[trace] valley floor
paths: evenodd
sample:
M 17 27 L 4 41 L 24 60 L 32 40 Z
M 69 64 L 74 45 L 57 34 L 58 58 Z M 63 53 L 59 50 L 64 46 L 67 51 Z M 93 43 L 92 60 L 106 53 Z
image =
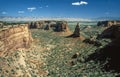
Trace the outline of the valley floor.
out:
M 79 39 L 81 38 L 67 38 L 68 35 L 63 33 L 58 33 L 51 31 L 53 30 L 46 31 L 38 29 L 34 29 L 30 31 L 32 32 L 32 36 L 34 39 L 34 41 L 30 48 L 26 50 L 22 49 L 17 50 L 19 51 L 12 52 L 6 57 L 0 57 L 0 76 L 3 77 L 114 77 L 118 75 L 119 74 L 111 71 L 107 72 L 103 69 L 102 70 L 102 65 L 98 62 L 93 61 L 95 60 L 85 61 L 89 56 L 90 54 L 94 53 L 96 49 L 101 49 L 104 45 L 108 44 L 103 41 L 105 40 L 100 40 L 103 44 L 103 46 L 97 47 L 93 45 L 84 43 Z M 98 33 L 102 31 L 98 30 L 100 31 L 96 30 L 99 28 L 94 28 L 91 30 L 83 30 L 82 35 L 88 37 L 91 35 L 97 35 L 94 33 L 98 32 Z M 78 55 L 74 57 L 75 54 L 80 54 Z M 95 32 L 92 32 L 93 31 Z

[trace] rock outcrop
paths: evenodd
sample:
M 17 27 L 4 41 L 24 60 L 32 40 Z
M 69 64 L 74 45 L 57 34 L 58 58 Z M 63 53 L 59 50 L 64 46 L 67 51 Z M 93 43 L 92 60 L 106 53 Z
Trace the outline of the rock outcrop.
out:
M 95 46 L 100 47 L 98 46 L 102 46 L 102 45 L 99 41 L 90 39 L 86 39 L 83 41 L 84 43 L 93 44 Z
M 79 37 L 80 35 L 80 27 L 78 22 L 77 24 L 73 34 L 74 37 Z
M 111 39 L 112 42 L 108 43 L 107 45 L 100 49 L 96 50 L 96 52 L 90 55 L 88 59 L 89 60 L 90 59 L 91 60 L 92 59 L 96 61 L 102 62 L 102 63 L 107 61 L 107 63 L 103 66 L 102 66 L 105 70 L 110 71 L 110 70 L 114 70 L 118 72 L 120 72 L 120 60 L 119 62 L 120 54 L 120 25 L 114 25 L 110 27 L 109 27 L 104 31 L 103 32 L 101 35 L 102 38 L 106 38 Z
M 77 24 L 73 33 L 74 34 L 72 34 L 68 36 L 67 37 L 67 38 L 72 37 L 73 38 L 77 38 L 81 40 L 82 41 L 86 39 L 80 34 L 80 27 L 78 22 Z
M 78 22 L 77 24 L 74 31 L 72 35 L 68 36 L 71 37 L 80 37 L 80 27 Z
M 7 53 L 12 50 L 15 50 L 19 48 L 28 48 L 30 45 L 32 41 L 31 33 L 30 32 L 28 28 L 28 25 L 20 25 L 16 27 L 13 27 L 0 31 L 0 55 L 6 53 Z
M 48 23 L 44 29 L 45 30 L 50 30 L 51 29 L 51 25 L 49 24 Z
M 32 22 L 29 24 L 29 28 L 32 29 L 43 29 L 44 25 L 44 21 L 35 21 L 37 22 Z
M 118 39 L 115 39 L 110 43 L 100 50 L 100 54 L 101 52 L 100 56 L 104 56 L 100 58 L 104 59 L 107 58 L 105 59 L 109 58 L 109 60 L 105 66 L 104 67 L 107 71 L 112 70 L 116 70 L 114 71 L 120 72 L 120 60 L 119 62 L 120 54 L 120 37 L 116 38 Z
M 68 24 L 67 22 L 63 21 L 58 21 L 55 26 L 55 27 L 54 31 L 59 32 L 68 32 L 69 31 Z
M 97 26 L 105 26 L 106 27 L 114 25 L 120 25 L 120 21 L 99 21 L 97 24 Z
M 0 28 L 3 28 L 3 24 L 4 23 L 0 22 Z
M 119 37 L 120 37 L 120 25 L 113 25 L 109 27 L 105 30 L 99 35 L 98 36 L 97 38 L 106 38 L 115 39 Z

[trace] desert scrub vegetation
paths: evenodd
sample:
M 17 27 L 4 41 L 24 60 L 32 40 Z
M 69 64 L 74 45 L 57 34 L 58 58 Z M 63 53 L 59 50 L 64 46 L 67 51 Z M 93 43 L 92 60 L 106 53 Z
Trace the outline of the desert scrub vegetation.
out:
M 98 41 L 102 43 L 102 46 L 98 47 L 95 46 L 91 44 L 88 44 L 84 43 L 77 38 L 66 38 L 66 36 L 55 35 L 53 31 L 50 31 L 36 30 L 32 32 L 33 37 L 38 39 L 41 40 L 42 47 L 51 47 L 48 45 L 54 46 L 49 50 L 45 50 L 46 53 L 48 53 L 48 55 L 44 57 L 46 58 L 45 63 L 47 64 L 42 67 L 43 68 L 49 72 L 47 76 L 50 77 L 115 77 L 120 74 L 112 71 L 107 72 L 101 67 L 103 67 L 105 63 L 101 64 L 100 62 L 96 62 L 93 60 L 87 61 L 86 63 L 86 58 L 88 58 L 90 54 L 92 54 L 97 50 L 104 47 L 104 46 L 110 42 L 110 40 L 106 39 L 99 39 Z M 104 30 L 104 28 L 98 30 L 99 27 L 94 27 L 94 26 L 89 29 L 84 29 L 84 26 L 82 31 L 83 32 L 81 32 L 84 37 L 84 35 L 89 38 L 91 34 L 92 37 L 93 36 L 98 37 L 96 36 Z M 75 26 L 71 25 L 70 24 L 70 28 L 73 32 Z M 74 54 L 77 54 L 75 53 L 79 53 L 79 54 L 76 58 L 72 58 Z M 96 37 L 95 40 L 97 40 Z M 37 34 L 37 38 L 36 36 Z
M 20 50 L 13 52 L 11 52 L 10 56 L 4 57 L 0 57 L 0 77 L 30 77 L 28 76 L 37 77 L 115 77 L 120 74 L 115 72 L 111 71 L 108 72 L 103 69 L 103 67 L 105 63 L 101 64 L 101 62 L 97 62 L 93 60 L 87 61 L 86 60 L 89 56 L 90 55 L 96 52 L 96 50 L 98 50 L 102 48 L 110 42 L 110 40 L 106 39 L 95 39 L 102 43 L 102 46 L 98 47 L 91 44 L 89 44 L 85 43 L 78 38 L 66 38 L 65 34 L 64 36 L 63 34 L 62 36 L 56 33 L 51 30 L 47 31 L 40 29 L 32 29 L 31 32 L 32 32 L 32 36 L 34 39 L 34 41 L 30 49 L 26 50 Z M 94 26 L 88 29 L 84 28 L 85 27 L 81 25 L 81 34 L 86 37 L 90 38 L 90 36 L 93 36 L 97 37 L 97 34 L 101 33 L 104 29 L 103 28 L 95 27 Z M 69 25 L 71 31 L 74 31 L 75 26 L 71 25 Z M 75 54 L 79 54 L 77 56 L 73 57 Z

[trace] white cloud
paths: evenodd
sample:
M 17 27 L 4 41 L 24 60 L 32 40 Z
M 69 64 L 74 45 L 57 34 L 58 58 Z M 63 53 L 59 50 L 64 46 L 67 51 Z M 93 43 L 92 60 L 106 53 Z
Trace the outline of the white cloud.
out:
M 89 2 L 81 1 L 79 2 L 73 2 L 72 5 L 80 6 L 81 5 L 87 5 L 88 3 Z
M 7 14 L 7 12 L 3 11 L 2 14 Z
M 19 14 L 23 14 L 25 12 L 23 11 L 18 11 Z
M 31 12 L 34 10 L 36 10 L 36 7 L 28 7 L 30 8 L 26 8 Z

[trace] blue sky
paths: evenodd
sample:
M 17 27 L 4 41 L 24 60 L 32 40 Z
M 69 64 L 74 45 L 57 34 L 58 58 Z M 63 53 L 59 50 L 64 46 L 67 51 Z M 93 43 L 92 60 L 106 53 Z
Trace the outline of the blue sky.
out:
M 111 16 L 109 17 L 120 17 L 120 7 L 119 3 L 120 5 L 120 0 L 0 0 L 0 16 L 26 16 L 43 17 L 66 17 L 83 18 L 88 18 L 103 17 L 107 16 L 107 17 Z

